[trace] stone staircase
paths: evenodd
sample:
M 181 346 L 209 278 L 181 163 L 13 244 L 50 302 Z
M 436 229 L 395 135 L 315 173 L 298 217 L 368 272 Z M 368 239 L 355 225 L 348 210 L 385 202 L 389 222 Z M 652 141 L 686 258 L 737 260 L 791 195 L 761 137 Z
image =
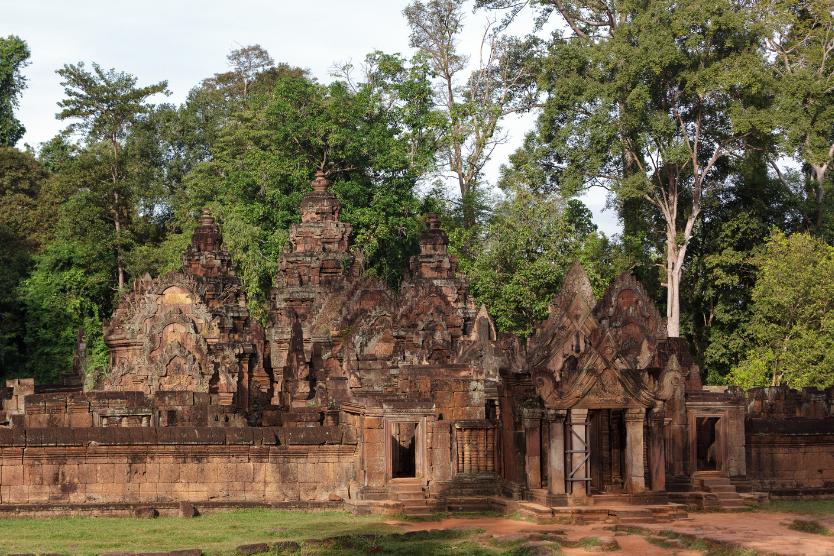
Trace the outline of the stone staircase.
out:
M 735 486 L 731 482 L 729 478 L 716 476 L 714 477 L 705 477 L 697 479 L 701 484 L 703 490 L 713 494 L 717 497 L 720 505 L 726 509 L 745 507 L 744 501 L 737 491 Z
M 392 479 L 390 486 L 391 499 L 402 502 L 404 515 L 429 515 L 432 509 L 428 504 L 428 500 L 422 484 L 421 479 L 413 478 Z

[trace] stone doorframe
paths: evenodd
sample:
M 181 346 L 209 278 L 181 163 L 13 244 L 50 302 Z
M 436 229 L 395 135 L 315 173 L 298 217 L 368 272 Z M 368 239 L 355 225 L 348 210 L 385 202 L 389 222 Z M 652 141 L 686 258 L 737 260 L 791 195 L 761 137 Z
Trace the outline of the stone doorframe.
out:
M 571 488 L 570 482 L 587 482 L 584 478 L 589 476 L 585 449 L 577 450 L 570 447 L 585 443 L 587 439 L 583 425 L 581 432 L 572 430 L 571 424 L 578 424 L 587 420 L 588 409 L 575 408 L 571 410 L 548 410 L 547 417 L 550 421 L 550 436 L 548 440 L 549 456 L 549 473 L 548 490 L 549 494 L 569 494 L 587 496 L 587 488 Z M 626 431 L 624 486 L 628 494 L 636 494 L 644 492 L 646 488 L 644 477 L 644 442 L 643 427 L 647 412 L 645 408 L 625 407 L 623 413 Z M 572 436 L 577 436 L 577 442 L 573 442 Z M 572 471 L 573 481 L 569 480 Z
M 693 476 L 698 473 L 697 468 L 697 420 L 700 418 L 718 418 L 716 425 L 716 438 L 717 448 L 716 452 L 718 457 L 721 469 L 717 471 L 722 476 L 729 477 L 729 411 L 688 411 L 688 418 L 689 453 L 690 459 L 690 471 Z M 712 471 L 711 474 L 717 473 Z
M 386 485 L 390 484 L 393 478 L 393 426 L 402 423 L 412 423 L 416 424 L 414 437 L 415 445 L 415 477 L 421 480 L 424 485 L 427 480 L 427 455 L 426 444 L 427 418 L 424 416 L 404 414 L 406 415 L 388 415 L 383 417 L 384 444 L 385 456 L 385 481 Z

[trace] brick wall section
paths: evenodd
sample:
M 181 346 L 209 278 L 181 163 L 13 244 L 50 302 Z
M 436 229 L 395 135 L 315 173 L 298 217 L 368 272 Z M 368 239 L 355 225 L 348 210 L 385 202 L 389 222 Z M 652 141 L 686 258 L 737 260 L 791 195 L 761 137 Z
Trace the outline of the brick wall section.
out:
M 356 473 L 356 435 L 351 427 L 305 427 L 224 429 L 189 427 L 165 428 L 58 428 L 0 429 L 0 504 L 133 502 L 138 503 L 189 501 L 261 501 L 328 500 L 331 494 L 347 499 L 349 486 Z
M 778 496 L 825 494 L 834 494 L 834 417 L 816 419 L 810 418 L 797 418 L 780 420 L 746 419 L 745 426 L 747 477 L 755 490 L 768 491 Z

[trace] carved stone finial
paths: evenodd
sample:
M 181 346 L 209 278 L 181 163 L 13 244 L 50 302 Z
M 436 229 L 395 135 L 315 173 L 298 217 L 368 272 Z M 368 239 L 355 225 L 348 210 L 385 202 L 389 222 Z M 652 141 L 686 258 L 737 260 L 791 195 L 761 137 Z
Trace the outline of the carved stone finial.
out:
M 198 219 L 200 226 L 209 226 L 215 224 L 215 219 L 213 218 L 209 209 L 203 209 L 201 217 Z
M 434 230 L 439 228 L 441 226 L 436 213 L 433 212 L 429 214 L 428 223 L 429 230 L 430 229 Z
M 327 192 L 328 188 L 331 183 L 330 180 L 326 179 L 324 171 L 316 171 L 316 177 L 311 183 L 313 189 L 317 192 Z

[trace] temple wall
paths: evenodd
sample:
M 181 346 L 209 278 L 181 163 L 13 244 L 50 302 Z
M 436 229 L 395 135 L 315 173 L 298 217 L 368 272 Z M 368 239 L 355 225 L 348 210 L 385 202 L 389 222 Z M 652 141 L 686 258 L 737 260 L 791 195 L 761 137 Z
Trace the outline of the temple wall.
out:
M 323 501 L 335 496 L 348 499 L 351 480 L 355 478 L 357 465 L 355 433 L 351 427 L 305 427 L 224 429 L 189 427 L 166 428 L 31 428 L 0 429 L 0 504 L 110 503 L 121 502 L 146 503 L 188 501 Z
M 747 477 L 755 490 L 770 491 L 774 496 L 834 495 L 834 417 L 817 419 L 809 418 L 797 418 L 780 420 L 746 419 L 745 432 L 747 463 Z
M 834 387 L 823 391 L 815 388 L 804 388 L 800 391 L 779 386 L 750 389 L 746 394 L 745 438 L 747 461 L 747 477 L 755 490 L 769 491 L 776 496 L 834 496 Z

